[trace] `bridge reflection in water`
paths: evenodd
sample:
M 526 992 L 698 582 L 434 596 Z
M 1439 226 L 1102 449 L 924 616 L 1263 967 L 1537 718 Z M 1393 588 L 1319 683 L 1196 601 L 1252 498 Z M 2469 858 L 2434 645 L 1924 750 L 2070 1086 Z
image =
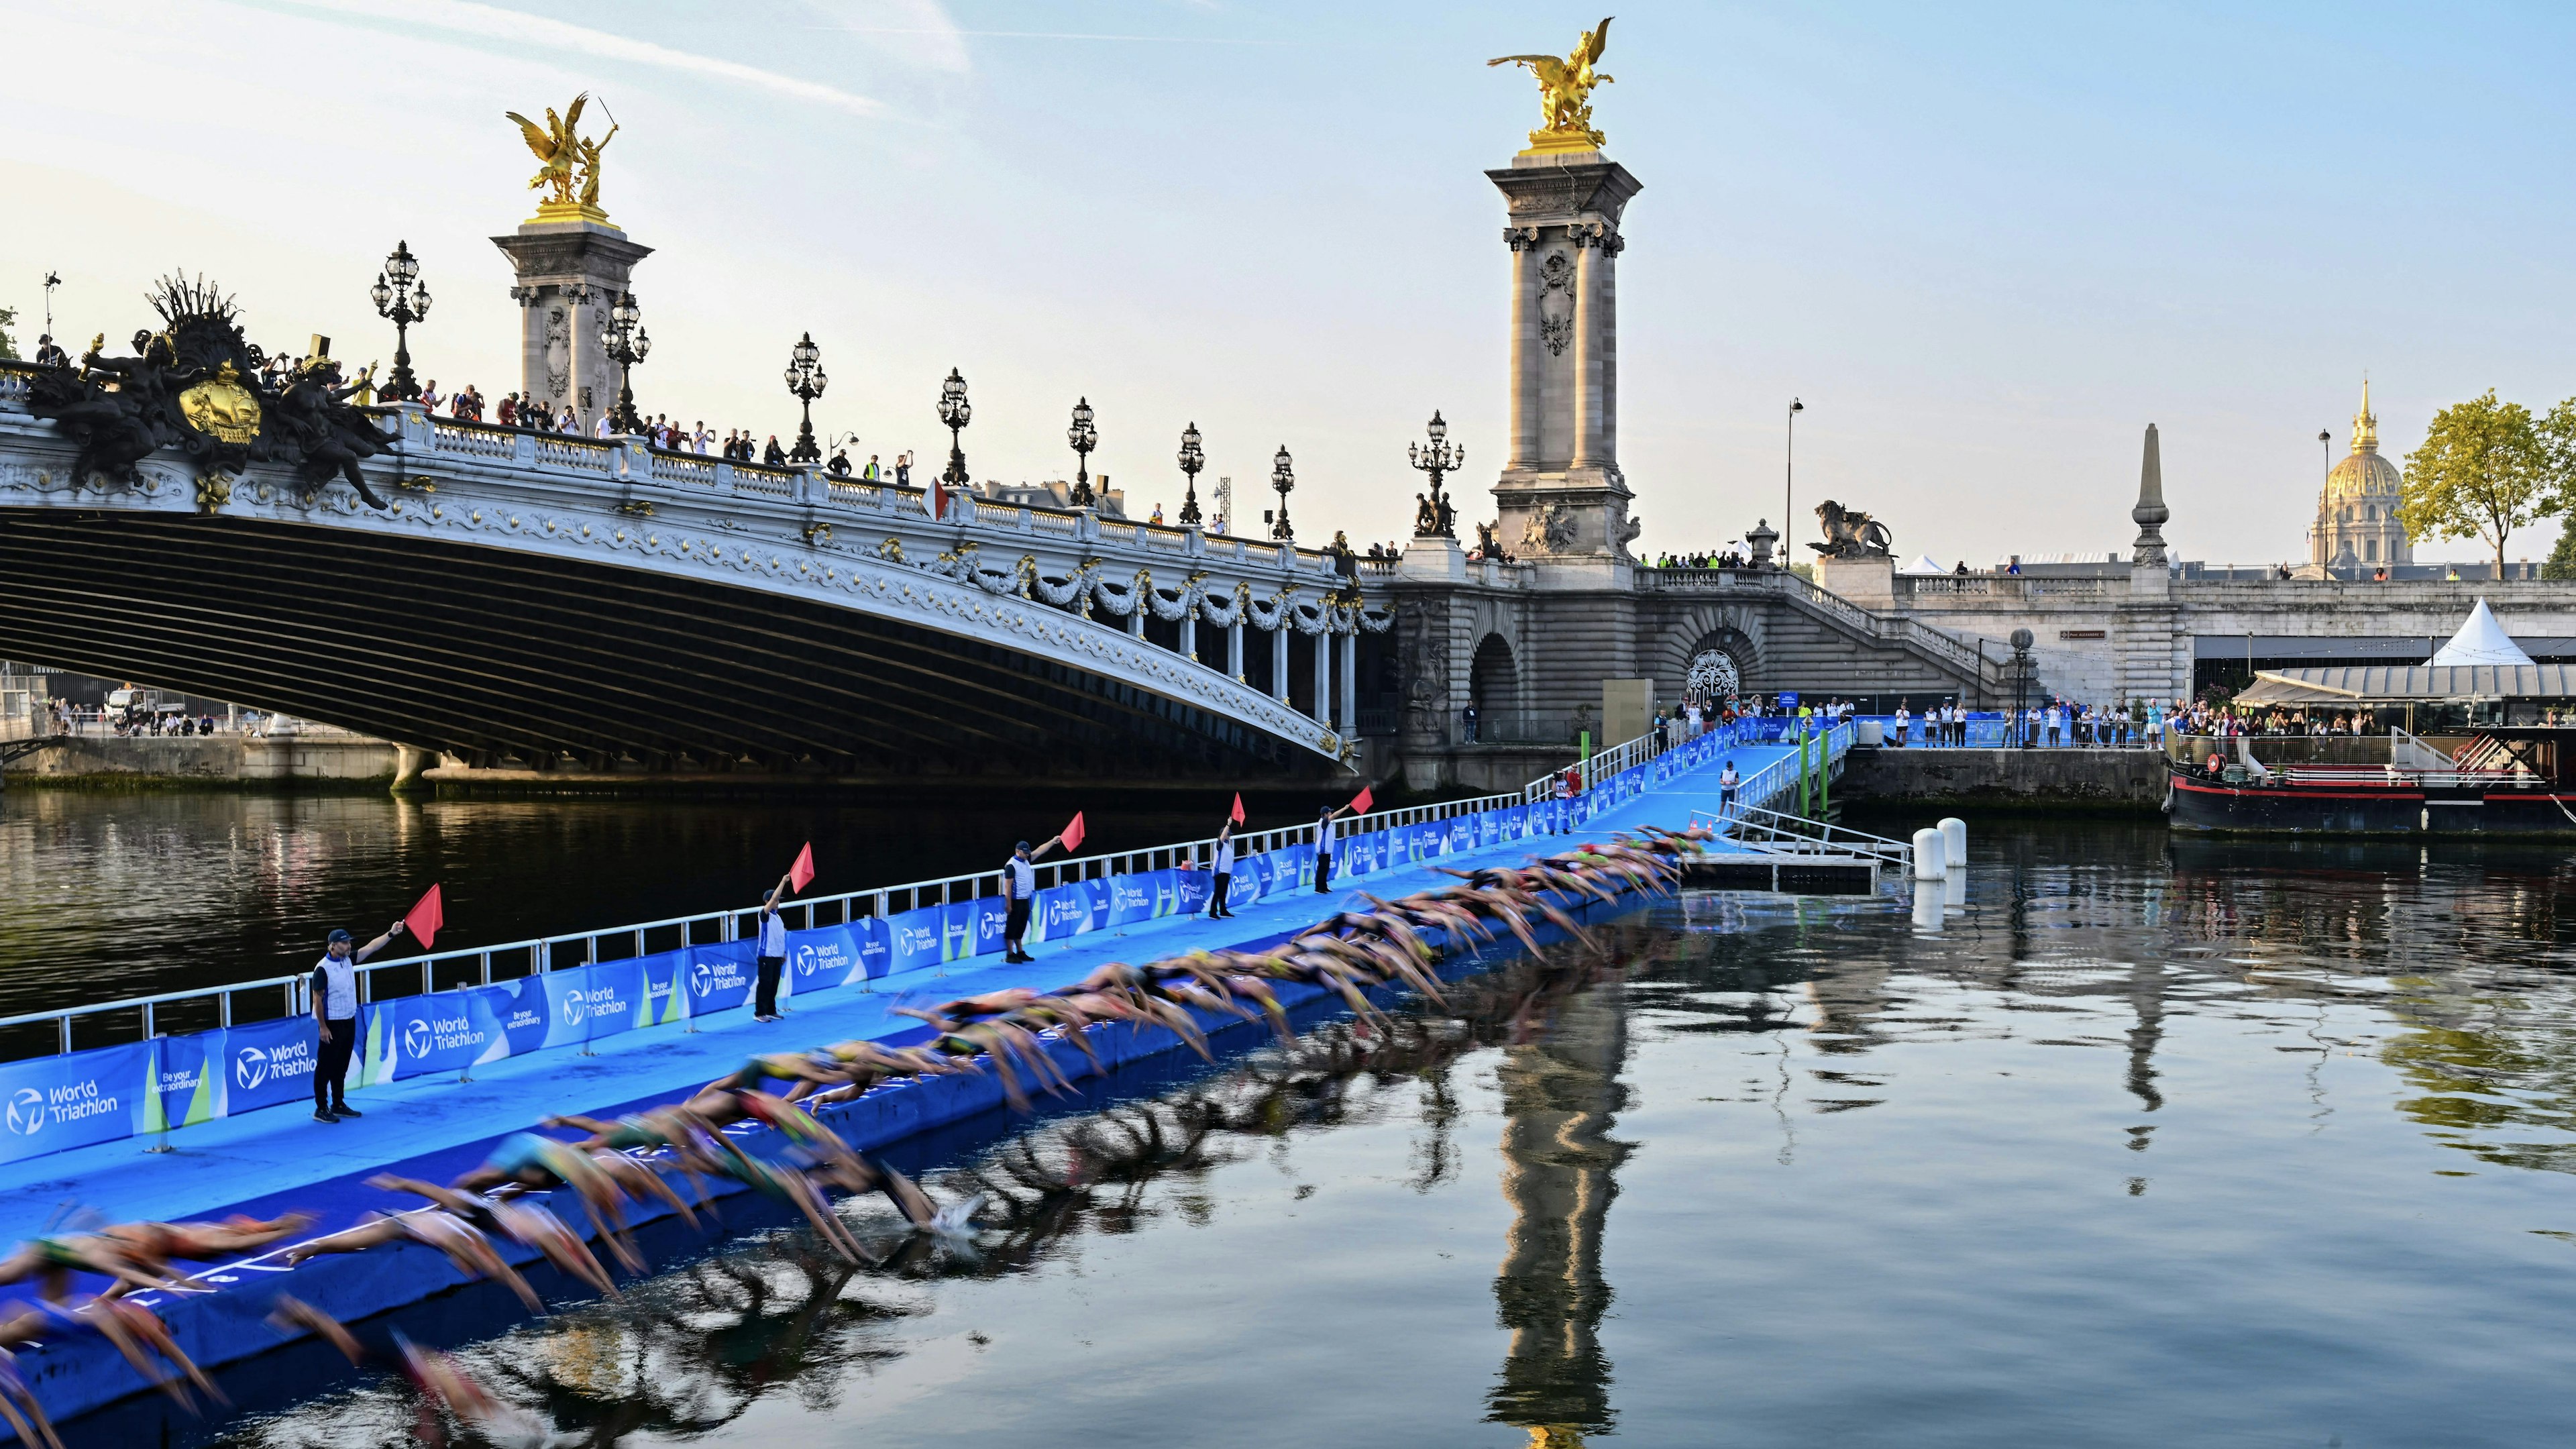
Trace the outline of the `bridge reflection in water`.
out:
M 1617 1194 L 1616 1173 L 1634 1147 L 1610 1135 L 1627 1094 L 1620 1078 L 1628 1050 L 1626 1008 L 1620 985 L 1607 981 L 1588 991 L 1544 998 L 1546 1014 L 1518 1022 L 1522 1039 L 1506 1048 L 1498 1074 L 1504 1098 L 1503 1191 L 1515 1214 L 1494 1289 L 1500 1323 L 1511 1332 L 1507 1356 L 1488 1398 L 1488 1419 L 1525 1428 L 1534 1446 L 1571 1446 L 1616 1427 L 1609 1397 L 1611 1366 L 1598 1341 L 1599 1325 L 1614 1296 L 1602 1273 L 1602 1246 L 1609 1210 Z

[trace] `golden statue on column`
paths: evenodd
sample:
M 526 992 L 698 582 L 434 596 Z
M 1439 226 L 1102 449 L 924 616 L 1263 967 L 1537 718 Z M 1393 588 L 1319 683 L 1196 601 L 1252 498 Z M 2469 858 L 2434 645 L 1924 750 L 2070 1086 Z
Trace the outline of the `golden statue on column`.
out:
M 592 141 L 577 135 L 578 123 L 589 98 L 586 92 L 579 94 L 561 116 L 549 107 L 544 127 L 513 111 L 504 114 L 519 125 L 529 148 L 541 162 L 541 169 L 529 183 L 529 189 L 551 192 L 539 205 L 534 222 L 587 221 L 607 225 L 607 215 L 598 203 L 601 153 L 619 128 L 613 121 L 610 132 Z M 576 187 L 576 168 L 580 173 Z
M 1612 82 L 1613 77 L 1594 69 L 1605 48 L 1610 17 L 1605 17 L 1594 29 L 1580 36 L 1573 50 L 1564 58 L 1548 55 L 1512 55 L 1489 60 L 1489 66 L 1511 64 L 1528 66 L 1538 78 L 1542 94 L 1543 126 L 1529 133 L 1531 147 L 1521 154 L 1600 150 L 1606 138 L 1592 127 L 1589 100 L 1595 86 Z

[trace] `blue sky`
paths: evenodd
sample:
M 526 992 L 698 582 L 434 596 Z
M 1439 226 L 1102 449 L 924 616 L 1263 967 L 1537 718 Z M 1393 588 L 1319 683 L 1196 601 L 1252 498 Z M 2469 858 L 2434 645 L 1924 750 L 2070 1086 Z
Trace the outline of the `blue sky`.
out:
M 636 276 L 656 351 L 637 379 L 644 407 L 787 435 L 795 417 L 778 379 L 788 345 L 810 328 L 833 378 L 817 424 L 860 433 L 862 451 L 943 450 L 931 405 L 951 365 L 973 383 L 975 474 L 1017 481 L 1069 474 L 1064 415 L 1078 395 L 1098 409 L 1103 470 L 1139 505 L 1178 503 L 1177 433 L 1192 420 L 1248 498 L 1283 442 L 1298 459 L 1301 532 L 1396 537 L 1418 486 L 1402 450 L 1436 406 L 1470 450 L 1464 514 L 1481 517 L 1502 434 L 1507 257 L 1487 168 L 1505 164 L 1536 114 L 1530 79 L 1481 64 L 1502 52 L 1564 49 L 1598 13 L 1540 4 L 811 3 L 488 5 L 446 0 L 95 0 L 78 8 L 0 0 L 17 143 L 1 162 L 0 303 L 34 315 L 44 268 L 62 271 L 58 332 L 122 337 L 147 320 L 141 290 L 174 264 L 221 280 L 274 343 L 327 332 L 343 357 L 391 352 L 364 294 L 386 249 L 407 238 L 438 298 L 416 345 L 426 372 L 497 395 L 517 383 L 508 269 L 488 240 L 528 215 L 530 158 L 503 117 L 595 91 L 619 121 L 603 195 L 616 221 L 657 251 Z M 1595 110 L 1613 155 L 1642 179 L 1622 260 L 1622 456 L 1653 548 L 1713 545 L 1781 512 L 1783 409 L 1800 395 L 1798 510 L 1829 496 L 1887 519 L 1901 551 L 1952 559 L 2126 548 L 2142 426 L 2161 424 L 2174 541 L 2190 558 L 2299 558 L 2331 429 L 2338 458 L 2366 367 L 2389 451 L 2403 456 L 2435 408 L 2493 387 L 2536 408 L 2576 392 L 2567 161 L 2576 108 L 2561 77 L 2576 13 L 2560 7 L 1629 5 L 1618 10 Z M 2546 524 L 2509 551 L 2537 558 L 2555 537 Z

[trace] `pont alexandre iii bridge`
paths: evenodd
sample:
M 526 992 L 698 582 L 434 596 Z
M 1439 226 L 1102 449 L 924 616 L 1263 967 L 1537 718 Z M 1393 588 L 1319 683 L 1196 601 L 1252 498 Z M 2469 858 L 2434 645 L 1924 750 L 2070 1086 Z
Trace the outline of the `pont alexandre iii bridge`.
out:
M 1417 788 L 1514 786 L 1566 760 L 1578 729 L 1601 731 L 1605 680 L 1644 680 L 1664 705 L 1692 686 L 2009 705 L 2020 690 L 2097 701 L 2187 695 L 2215 660 L 2422 659 L 2483 593 L 2536 656 L 2576 657 L 2576 587 L 2549 583 L 2198 582 L 2171 567 L 2153 428 L 2130 516 L 2140 530 L 2129 557 L 2078 577 L 1902 576 L 1885 556 L 1822 559 L 1813 582 L 1777 567 L 1658 570 L 1633 557 L 1635 494 L 1617 461 L 1616 267 L 1637 179 L 1596 151 L 1552 150 L 1485 173 L 1507 203 L 1509 437 L 1477 553 L 1463 551 L 1437 497 L 1398 562 L 1014 502 L 993 486 L 932 491 L 656 449 L 640 437 L 550 433 L 434 418 L 415 404 L 355 409 L 325 359 L 277 368 L 244 339 L 228 298 L 165 283 L 163 333 L 137 335 L 135 356 L 47 368 L 0 362 L 0 655 L 173 688 L 348 728 L 400 744 L 405 775 L 448 780 L 764 773 L 893 783 L 964 777 L 1297 784 L 1400 777 Z M 646 252 L 597 220 L 532 221 L 505 238 L 527 327 L 525 390 L 591 425 L 615 391 L 594 337 Z M 2105 515 L 2130 495 L 2124 482 L 2101 490 Z

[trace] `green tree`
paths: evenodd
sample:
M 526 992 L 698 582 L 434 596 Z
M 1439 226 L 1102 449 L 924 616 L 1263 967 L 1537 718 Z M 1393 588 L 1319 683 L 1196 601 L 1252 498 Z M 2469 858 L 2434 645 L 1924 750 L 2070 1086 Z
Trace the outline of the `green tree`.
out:
M 2422 445 L 2408 456 L 2399 516 L 2409 535 L 2415 539 L 2478 538 L 2493 548 L 2500 578 L 2505 570 L 2507 542 L 2513 533 L 2561 510 L 2568 501 L 2551 485 L 2552 463 L 2538 425 L 2525 407 L 2499 402 L 2492 388 L 2479 398 L 2443 409 L 2433 420 Z
M 2542 568 L 2542 578 L 2552 580 L 2576 580 L 2576 517 L 2571 517 L 2563 529 L 2559 539 Z
M 17 321 L 17 314 L 14 308 L 0 307 L 0 360 L 17 360 L 20 356 L 9 330 Z

